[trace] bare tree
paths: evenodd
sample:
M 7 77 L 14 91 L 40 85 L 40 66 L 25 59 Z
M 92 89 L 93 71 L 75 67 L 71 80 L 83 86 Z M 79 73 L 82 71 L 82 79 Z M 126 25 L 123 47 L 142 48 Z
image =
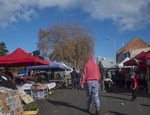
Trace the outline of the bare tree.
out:
M 57 23 L 50 27 L 46 30 L 42 29 L 39 30 L 38 43 L 38 47 L 41 52 L 43 56 L 49 56 L 47 57 L 51 60 L 63 61 L 70 65 L 70 66 L 78 68 L 82 68 L 89 54 L 93 54 L 94 52 L 94 39 L 91 33 L 88 29 L 81 27 L 80 24 L 79 24 L 75 22 L 71 22 L 66 24 L 64 23 L 58 23 L 57 21 Z

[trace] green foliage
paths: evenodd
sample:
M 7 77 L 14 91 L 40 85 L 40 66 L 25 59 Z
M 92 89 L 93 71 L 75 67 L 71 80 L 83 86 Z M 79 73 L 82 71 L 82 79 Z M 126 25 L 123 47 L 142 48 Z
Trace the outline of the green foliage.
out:
M 21 72 L 25 70 L 25 67 L 10 67 L 9 70 L 11 72 Z
M 33 54 L 33 56 L 37 57 L 44 60 L 44 59 L 43 55 L 42 57 L 40 51 L 38 50 L 36 50 L 32 52 Z
M 35 55 L 36 57 L 40 56 L 40 51 L 38 50 L 36 50 L 32 52 L 34 57 Z
M 3 56 L 7 54 L 8 52 L 8 50 L 7 50 L 4 42 L 0 42 L 0 56 Z
M 38 109 L 38 107 L 37 103 L 33 102 L 28 104 L 27 104 L 23 106 L 25 112 L 26 111 L 33 111 Z

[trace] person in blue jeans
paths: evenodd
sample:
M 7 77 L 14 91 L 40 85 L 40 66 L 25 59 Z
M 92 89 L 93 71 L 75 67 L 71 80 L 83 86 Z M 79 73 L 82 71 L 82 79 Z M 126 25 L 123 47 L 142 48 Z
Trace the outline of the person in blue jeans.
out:
M 90 112 L 92 101 L 93 100 L 95 105 L 96 111 L 95 115 L 100 115 L 100 106 L 99 91 L 99 82 L 101 77 L 99 68 L 97 64 L 95 63 L 93 58 L 92 55 L 89 55 L 88 60 L 84 67 L 82 75 L 81 83 L 79 84 L 81 84 L 81 88 L 84 88 L 84 85 L 86 89 L 87 101 L 87 111 Z
M 85 86 L 87 90 L 86 89 L 87 101 L 87 111 L 91 112 L 90 111 L 91 108 L 92 104 L 91 106 L 92 102 L 92 98 L 94 102 L 94 106 L 95 105 L 97 111 L 98 111 L 100 107 L 99 94 L 99 81 L 97 80 L 90 80 L 92 81 L 87 81 L 85 85 Z
M 72 85 L 72 89 L 77 89 L 77 84 L 78 74 L 76 70 L 75 69 L 74 67 L 73 70 L 70 74 L 71 74 Z

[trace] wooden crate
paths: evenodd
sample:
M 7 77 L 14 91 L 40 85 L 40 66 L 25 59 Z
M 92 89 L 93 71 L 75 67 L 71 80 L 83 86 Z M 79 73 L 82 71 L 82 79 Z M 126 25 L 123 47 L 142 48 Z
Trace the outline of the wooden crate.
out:
M 0 92 L 0 96 L 1 104 L 2 104 L 1 108 L 3 108 L 3 114 L 1 115 L 23 115 L 23 111 L 24 112 L 22 104 L 17 90 L 5 90 L 7 91 Z
M 26 94 L 26 92 L 22 89 L 18 89 L 18 90 L 20 97 L 24 102 L 24 103 L 28 104 L 35 101 L 30 95 Z

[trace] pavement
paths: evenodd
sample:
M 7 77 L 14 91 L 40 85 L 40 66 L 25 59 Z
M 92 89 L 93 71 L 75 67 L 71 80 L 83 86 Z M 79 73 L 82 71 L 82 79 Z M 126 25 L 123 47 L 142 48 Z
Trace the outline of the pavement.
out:
M 39 107 L 39 111 L 37 115 L 94 115 L 95 112 L 94 103 L 91 110 L 91 113 L 88 113 L 85 111 L 86 107 L 86 93 L 84 89 L 82 90 L 62 89 L 55 89 L 57 90 L 52 90 L 52 92 L 49 96 L 49 98 L 45 99 L 36 100 L 37 103 Z M 101 115 L 149 115 L 150 113 L 150 95 L 142 91 L 143 92 L 139 92 L 139 94 L 137 100 L 133 101 L 134 102 L 130 101 L 131 97 L 131 92 L 119 89 L 115 89 L 114 91 L 110 92 L 100 92 L 101 110 Z

